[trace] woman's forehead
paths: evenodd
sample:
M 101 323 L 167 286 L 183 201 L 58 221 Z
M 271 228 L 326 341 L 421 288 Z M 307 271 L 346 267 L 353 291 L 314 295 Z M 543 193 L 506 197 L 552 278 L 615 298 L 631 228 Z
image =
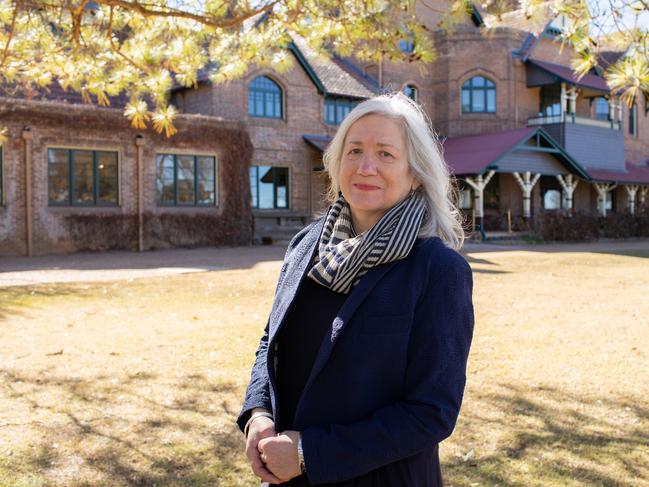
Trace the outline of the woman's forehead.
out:
M 403 129 L 399 123 L 392 119 L 381 115 L 372 114 L 361 118 L 352 124 L 347 133 L 345 140 L 345 144 L 360 144 L 370 142 L 380 145 L 390 145 L 400 147 L 403 145 L 404 138 Z

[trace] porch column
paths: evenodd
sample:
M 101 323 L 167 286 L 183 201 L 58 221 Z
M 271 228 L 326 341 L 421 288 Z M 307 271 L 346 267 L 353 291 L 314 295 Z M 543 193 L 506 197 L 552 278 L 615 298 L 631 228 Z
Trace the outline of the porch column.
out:
M 567 110 L 567 98 L 566 83 L 562 82 L 560 86 L 561 86 L 560 102 L 560 113 L 561 121 L 564 121 Z
M 638 193 L 639 185 L 632 185 L 626 184 L 624 186 L 627 192 L 629 203 L 629 210 L 632 215 L 635 214 L 635 198 L 637 191 Z
M 649 190 L 649 186 L 643 186 L 639 188 L 639 206 L 644 208 L 645 204 L 646 195 Z
M 480 174 L 473 180 L 472 178 L 468 177 L 465 178 L 466 183 L 470 185 L 474 190 L 475 194 L 474 199 L 474 205 L 476 213 L 476 217 L 480 218 L 483 217 L 483 212 L 484 204 L 483 195 L 484 189 L 491 179 L 495 173 L 495 170 L 490 170 L 484 178 L 482 174 Z
M 569 104 L 569 112 L 573 118 L 573 120 L 576 114 L 576 107 L 577 91 L 576 87 L 572 86 L 569 91 L 569 98 L 568 96 Z
M 565 178 L 561 175 L 559 173 L 556 177 L 566 194 L 567 209 L 573 209 L 573 195 L 579 181 L 578 179 L 574 178 L 573 174 L 567 174 Z
M 610 191 L 617 187 L 617 184 L 609 183 L 594 183 L 594 185 L 598 195 L 598 210 L 601 216 L 606 216 L 606 194 Z
M 609 97 L 608 99 L 609 105 L 609 116 L 611 123 L 612 127 L 616 126 L 615 125 L 615 105 L 616 107 L 615 101 L 613 97 Z
M 618 120 L 620 125 L 622 124 L 623 118 L 623 102 L 621 97 L 617 97 L 617 101 L 618 101 L 617 105 L 618 111 Z
M 542 174 L 539 173 L 535 174 L 533 179 L 531 178 L 531 174 L 529 171 L 525 171 L 522 179 L 518 172 L 514 172 L 513 174 L 515 178 L 522 190 L 523 194 L 523 216 L 528 219 L 531 215 L 531 206 L 530 202 L 531 198 L 531 193 L 534 186 Z

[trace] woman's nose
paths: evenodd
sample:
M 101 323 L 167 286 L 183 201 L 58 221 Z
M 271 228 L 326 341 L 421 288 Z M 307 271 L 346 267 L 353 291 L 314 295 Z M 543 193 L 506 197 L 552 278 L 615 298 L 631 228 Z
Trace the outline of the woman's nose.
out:
M 359 164 L 357 171 L 360 174 L 376 174 L 376 164 L 371 155 L 364 154 Z

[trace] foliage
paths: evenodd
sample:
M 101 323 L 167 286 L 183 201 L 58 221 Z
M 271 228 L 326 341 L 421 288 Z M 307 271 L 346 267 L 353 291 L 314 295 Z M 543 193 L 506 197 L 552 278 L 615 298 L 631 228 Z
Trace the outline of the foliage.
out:
M 295 35 L 303 37 L 310 46 L 320 52 L 355 57 L 363 61 L 398 60 L 427 63 L 436 57 L 428 26 L 423 26 L 415 14 L 415 0 L 260 0 L 255 2 L 215 0 L 153 0 L 142 3 L 132 0 L 0 0 L 0 83 L 5 87 L 32 94 L 47 89 L 57 80 L 63 88 L 79 92 L 85 102 L 109 105 L 113 96 L 126 93 L 130 100 L 124 112 L 135 128 L 143 128 L 151 124 L 158 133 L 173 136 L 175 110 L 167 104 L 171 87 L 194 87 L 200 79 L 218 83 L 238 78 L 252 65 L 270 67 L 281 72 L 291 67 L 294 61 L 286 47 Z M 633 25 L 622 23 L 620 12 L 630 12 L 637 17 L 649 11 L 647 1 L 610 0 L 608 9 L 579 0 L 527 0 L 521 3 L 499 0 L 488 0 L 479 6 L 497 20 L 517 6 L 531 24 L 545 25 L 550 19 L 565 18 L 569 22 L 560 39 L 578 53 L 573 67 L 582 75 L 599 63 L 598 52 L 603 49 L 628 50 L 627 55 L 608 67 L 607 78 L 611 87 L 631 101 L 642 92 L 649 93 L 648 33 Z M 448 32 L 469 19 L 474 3 L 467 0 L 451 0 L 435 7 L 419 2 L 427 9 L 435 11 L 440 19 L 436 27 Z M 399 41 L 407 37 L 414 41 L 414 53 L 404 53 L 399 48 Z M 605 36 L 592 34 L 612 26 Z M 492 22 L 483 31 L 487 33 L 499 24 Z
M 637 232 L 638 224 L 636 216 L 632 215 L 628 212 L 623 212 L 621 213 L 610 213 L 605 217 L 599 217 L 601 236 L 608 238 L 622 238 L 637 237 Z
M 158 133 L 173 135 L 174 110 L 168 107 L 168 91 L 175 86 L 194 87 L 201 76 L 217 84 L 242 76 L 250 65 L 267 66 L 280 71 L 288 69 L 294 61 L 287 47 L 293 35 L 302 36 L 315 50 L 333 52 L 342 56 L 354 55 L 363 60 L 402 59 L 429 61 L 433 58 L 432 45 L 423 27 L 414 20 L 411 0 L 374 1 L 298 0 L 223 1 L 219 0 L 154 0 L 143 3 L 127 0 L 66 1 L 18 0 L 0 0 L 0 73 L 4 85 L 29 92 L 45 89 L 57 80 L 63 88 L 80 92 L 85 101 L 108 105 L 112 96 L 125 92 L 131 97 L 125 113 L 135 127 L 142 128 L 151 122 Z M 401 53 L 398 44 L 410 32 L 416 45 L 414 53 Z
M 573 0 L 520 0 L 520 9 L 529 22 L 541 26 L 541 33 L 549 21 L 566 22 L 559 36 L 563 46 L 574 49 L 576 55 L 572 62 L 572 68 L 580 78 L 594 69 L 602 70 L 613 94 L 621 96 L 630 107 L 640 95 L 649 96 L 649 32 L 645 23 L 649 17 L 649 2 L 645 0 L 607 0 L 595 1 Z M 512 8 L 510 1 L 498 0 L 486 0 L 483 6 L 494 14 L 495 27 Z M 601 55 L 611 51 L 624 53 L 618 59 L 612 62 Z

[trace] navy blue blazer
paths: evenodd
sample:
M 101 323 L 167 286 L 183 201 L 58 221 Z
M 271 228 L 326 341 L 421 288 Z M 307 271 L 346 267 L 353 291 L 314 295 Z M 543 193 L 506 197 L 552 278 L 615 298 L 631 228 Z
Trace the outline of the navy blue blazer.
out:
M 301 431 L 308 480 L 313 485 L 336 483 L 347 485 L 433 487 L 441 485 L 437 444 L 451 434 L 460 410 L 466 378 L 466 365 L 473 331 L 472 272 L 467 260 L 436 237 L 417 240 L 407 258 L 371 268 L 353 289 L 334 320 L 320 348 L 295 412 L 295 429 Z M 275 392 L 275 339 L 298 288 L 314 257 L 324 222 L 323 217 L 301 230 L 290 242 L 280 273 L 270 316 L 258 348 L 243 406 L 237 422 L 242 431 L 253 407 L 268 408 L 277 417 L 277 406 L 281 407 Z

